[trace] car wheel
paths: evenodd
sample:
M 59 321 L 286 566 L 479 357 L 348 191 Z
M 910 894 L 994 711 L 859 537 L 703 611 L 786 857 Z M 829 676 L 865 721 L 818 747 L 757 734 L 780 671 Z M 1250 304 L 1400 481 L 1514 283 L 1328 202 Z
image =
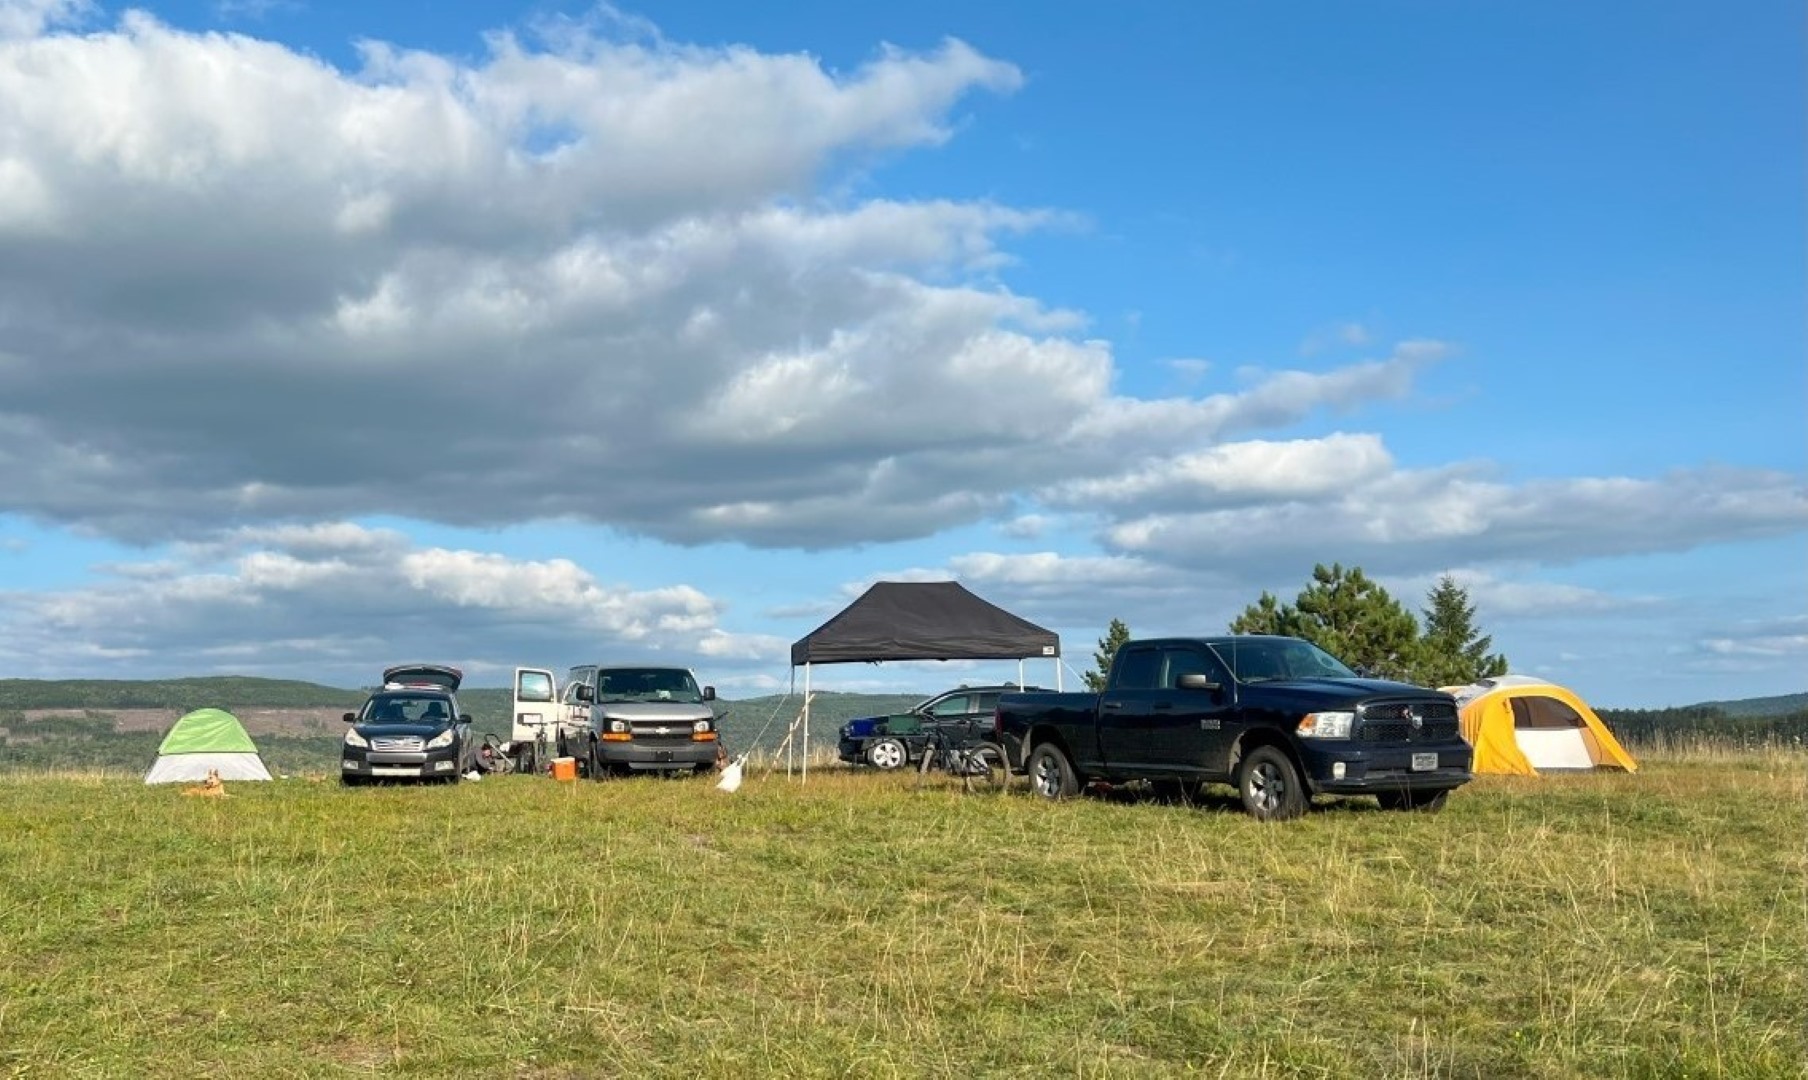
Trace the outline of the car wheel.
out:
M 908 764 L 909 758 L 908 752 L 903 742 L 896 738 L 887 737 L 877 740 L 868 745 L 865 754 L 867 762 L 877 768 L 888 771 L 901 768 Z
M 1434 814 L 1442 810 L 1447 802 L 1450 789 L 1443 789 L 1434 792 L 1402 790 L 1380 792 L 1377 796 L 1380 806 L 1385 810 Z
M 1244 808 L 1259 821 L 1280 821 L 1295 818 L 1304 813 L 1307 805 L 1306 793 L 1297 770 L 1285 752 L 1273 746 L 1259 746 L 1244 758 L 1238 776 L 1238 787 Z
M 1063 750 L 1053 742 L 1045 742 L 1036 746 L 1031 753 L 1026 765 L 1031 789 L 1038 795 L 1050 800 L 1070 798 L 1079 792 L 1079 779 L 1074 767 Z

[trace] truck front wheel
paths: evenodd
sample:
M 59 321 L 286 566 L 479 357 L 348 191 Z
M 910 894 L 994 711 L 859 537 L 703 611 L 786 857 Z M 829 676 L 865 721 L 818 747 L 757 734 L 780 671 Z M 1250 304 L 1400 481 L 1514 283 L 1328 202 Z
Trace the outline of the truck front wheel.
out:
M 1078 777 L 1071 762 L 1059 746 L 1053 743 L 1045 742 L 1035 747 L 1025 765 L 1031 788 L 1036 794 L 1051 800 L 1069 798 L 1078 793 L 1079 787 Z
M 1238 776 L 1238 788 L 1244 808 L 1259 821 L 1280 821 L 1295 818 L 1304 813 L 1307 805 L 1306 794 L 1297 770 L 1288 756 L 1277 747 L 1260 745 L 1243 759 Z

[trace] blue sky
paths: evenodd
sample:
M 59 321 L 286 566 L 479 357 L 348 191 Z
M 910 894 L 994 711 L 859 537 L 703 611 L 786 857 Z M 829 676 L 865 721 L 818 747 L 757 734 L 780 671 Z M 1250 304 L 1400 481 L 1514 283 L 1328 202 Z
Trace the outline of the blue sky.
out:
M 1808 690 L 1808 479 L 1805 475 L 1803 13 L 1798 4 L 1243 3 L 541 6 L 270 2 L 113 5 L 0 0 L 0 677 L 144 677 L 229 672 L 359 684 L 400 658 L 455 661 L 493 685 L 513 666 L 652 656 L 686 661 L 731 697 L 785 686 L 787 647 L 878 579 L 949 579 L 1060 633 L 1076 670 L 1114 616 L 1140 634 L 1216 632 L 1265 589 L 1290 600 L 1318 562 L 1361 566 L 1414 609 L 1442 573 L 1455 575 L 1516 670 L 1565 681 L 1601 706 L 1668 705 Z M 817 686 L 906 691 L 1014 674 L 1014 665 L 824 668 Z

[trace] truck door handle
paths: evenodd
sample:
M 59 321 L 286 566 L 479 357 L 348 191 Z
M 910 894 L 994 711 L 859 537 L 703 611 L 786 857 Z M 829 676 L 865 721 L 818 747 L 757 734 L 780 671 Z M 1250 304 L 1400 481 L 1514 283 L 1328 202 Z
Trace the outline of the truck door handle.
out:
M 1158 711 L 1165 710 L 1171 710 L 1172 706 L 1172 702 L 1157 702 L 1152 704 L 1151 708 Z
M 1122 706 L 1121 702 L 1115 701 L 1106 701 L 1101 703 L 1100 707 L 1103 709 L 1114 710 L 1119 710 Z

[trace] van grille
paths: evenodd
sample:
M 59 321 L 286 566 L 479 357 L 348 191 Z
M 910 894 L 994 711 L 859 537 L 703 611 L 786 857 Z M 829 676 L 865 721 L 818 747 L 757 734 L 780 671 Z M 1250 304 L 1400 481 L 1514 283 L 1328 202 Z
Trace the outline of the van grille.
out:
M 671 721 L 636 721 L 630 724 L 635 743 L 656 745 L 667 744 L 688 744 L 692 743 L 693 721 Z

